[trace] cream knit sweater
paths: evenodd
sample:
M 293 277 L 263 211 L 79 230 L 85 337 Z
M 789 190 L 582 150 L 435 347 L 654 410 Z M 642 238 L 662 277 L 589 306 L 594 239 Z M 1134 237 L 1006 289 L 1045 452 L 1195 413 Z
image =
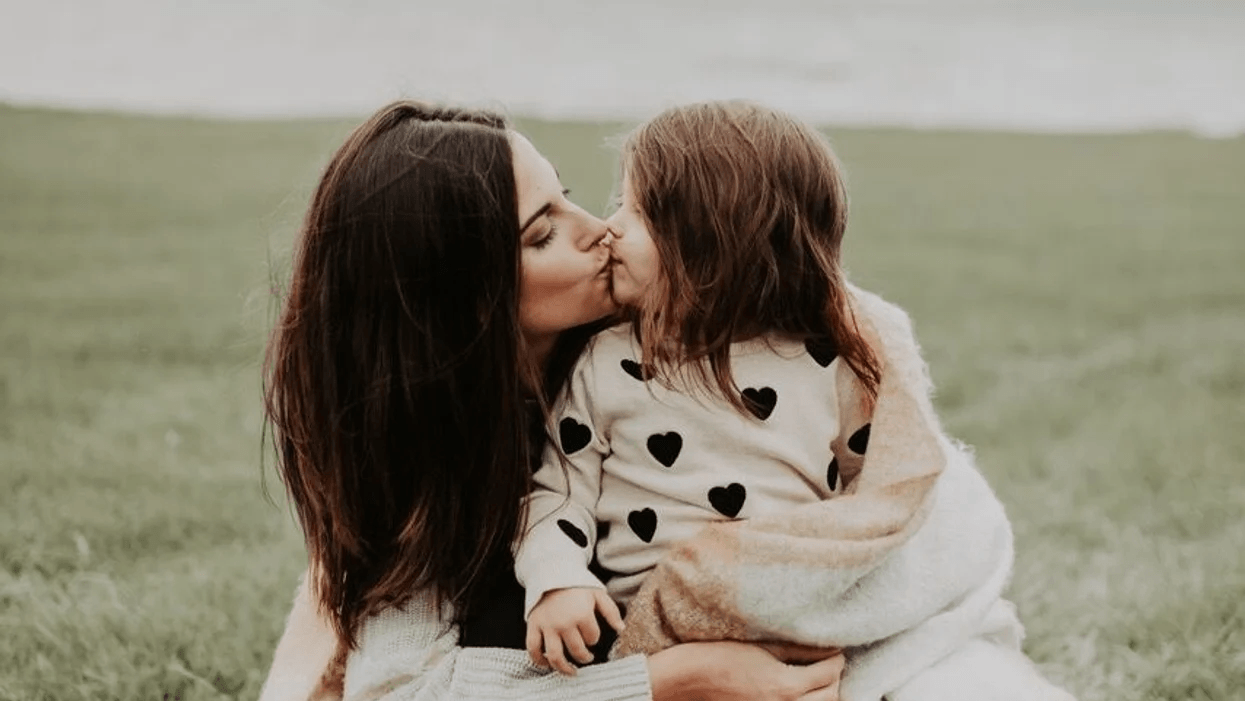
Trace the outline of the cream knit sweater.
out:
M 345 701 L 432 701 L 466 699 L 520 699 L 604 701 L 636 701 L 652 699 L 646 659 L 643 655 L 584 668 L 573 678 L 533 667 L 525 651 L 490 648 L 459 648 L 457 632 L 447 611 L 436 611 L 429 595 L 419 595 L 401 609 L 392 609 L 368 619 L 361 631 L 358 648 L 349 656 L 343 697 Z

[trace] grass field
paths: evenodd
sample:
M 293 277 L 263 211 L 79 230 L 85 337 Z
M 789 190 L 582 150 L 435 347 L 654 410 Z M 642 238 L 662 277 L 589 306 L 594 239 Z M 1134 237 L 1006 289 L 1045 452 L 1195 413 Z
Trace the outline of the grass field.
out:
M 952 432 L 977 446 L 980 463 L 1008 507 L 1017 534 L 1018 558 L 1012 593 L 1030 630 L 1026 648 L 1048 674 L 1083 699 L 1231 699 L 1245 690 L 1245 160 L 1245 140 L 1208 141 L 1177 134 L 1082 137 L 838 130 L 831 134 L 848 172 L 854 208 L 847 257 L 854 279 L 910 309 L 939 387 L 938 404 Z M 64 113 L 0 107 L 0 695 L 0 699 L 251 699 L 257 695 L 303 559 L 299 533 L 270 472 L 274 506 L 261 493 L 259 359 L 291 239 L 317 171 L 350 126 L 341 122 L 233 123 Z M 582 205 L 600 210 L 613 178 L 611 152 L 601 144 L 619 125 L 524 123 L 524 129 L 556 164 Z

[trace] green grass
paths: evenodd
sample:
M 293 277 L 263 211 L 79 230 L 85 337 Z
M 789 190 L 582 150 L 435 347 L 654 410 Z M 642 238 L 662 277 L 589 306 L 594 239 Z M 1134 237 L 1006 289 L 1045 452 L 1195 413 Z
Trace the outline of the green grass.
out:
M 1245 458 L 1241 405 L 1245 384 L 1245 140 L 1207 141 L 1177 134 L 1084 137 L 838 130 L 831 135 L 849 174 L 854 209 L 847 256 L 855 280 L 910 309 L 940 390 L 938 403 L 952 432 L 977 446 L 981 466 L 1007 505 L 1017 533 L 1018 559 L 1012 592 L 1030 631 L 1026 648 L 1048 674 L 1084 699 L 1228 699 L 1245 687 L 1245 483 L 1239 479 Z M 273 507 L 261 493 L 259 359 L 273 303 L 270 269 L 280 272 L 317 171 L 351 125 L 339 122 L 231 123 L 0 108 L 0 631 L 0 699 L 248 699 L 256 696 L 303 560 L 300 537 L 277 487 Z M 602 143 L 619 125 L 523 122 L 524 129 L 556 164 L 581 204 L 601 210 L 613 181 L 613 156 Z

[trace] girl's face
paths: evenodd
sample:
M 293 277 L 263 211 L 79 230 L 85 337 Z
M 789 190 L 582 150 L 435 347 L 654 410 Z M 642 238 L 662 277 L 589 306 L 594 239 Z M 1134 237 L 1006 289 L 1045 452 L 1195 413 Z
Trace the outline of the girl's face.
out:
M 604 317 L 615 309 L 610 293 L 609 250 L 600 244 L 607 232 L 604 223 L 571 202 L 554 168 L 525 137 L 512 131 L 511 144 L 516 182 L 520 226 L 521 274 L 519 297 L 520 325 L 529 343 L 539 346 L 549 343 L 562 331 Z
M 637 305 L 651 283 L 655 281 L 660 272 L 659 257 L 649 229 L 636 201 L 630 179 L 624 174 L 620 207 L 606 222 L 614 237 L 611 246 L 613 291 L 615 300 L 622 305 Z

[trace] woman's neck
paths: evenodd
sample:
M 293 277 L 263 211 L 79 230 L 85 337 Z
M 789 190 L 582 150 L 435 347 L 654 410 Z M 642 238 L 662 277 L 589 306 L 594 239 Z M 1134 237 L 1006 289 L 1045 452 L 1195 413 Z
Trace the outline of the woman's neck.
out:
M 534 375 L 528 375 L 529 383 L 535 382 L 538 386 L 526 388 L 534 396 L 542 391 L 539 384 L 543 379 L 551 355 L 558 338 L 557 334 L 537 337 L 529 336 L 525 338 L 525 345 Z

